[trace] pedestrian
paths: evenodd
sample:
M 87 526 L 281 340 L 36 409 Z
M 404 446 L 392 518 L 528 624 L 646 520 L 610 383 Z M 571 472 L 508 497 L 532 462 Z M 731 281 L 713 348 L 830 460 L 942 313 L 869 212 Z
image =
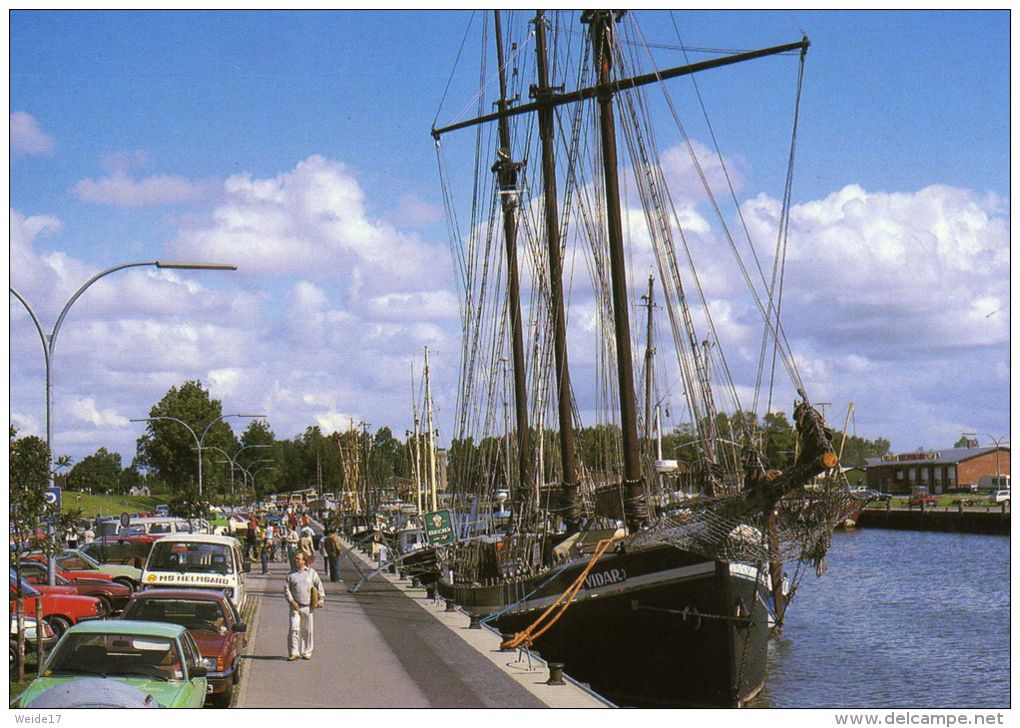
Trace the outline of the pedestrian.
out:
M 339 559 L 342 548 L 342 544 L 334 529 L 331 528 L 322 542 L 328 575 L 331 582 L 336 582 L 340 579 L 339 568 Z
M 248 556 L 248 558 L 253 559 L 257 556 L 258 542 L 257 526 L 250 522 L 247 524 L 246 535 L 246 549 Z
M 86 545 L 94 542 L 95 538 L 95 533 L 90 523 L 84 532 L 83 536 L 84 542 Z
M 262 574 L 268 574 L 268 568 L 269 560 L 271 555 L 272 547 L 271 541 L 263 539 L 262 546 L 260 551 L 260 555 Z
M 314 554 L 315 552 L 313 536 L 313 532 L 311 528 L 307 526 L 302 529 L 298 545 L 298 550 L 305 555 L 305 562 L 310 566 L 314 567 Z
M 290 528 L 287 533 L 284 540 L 285 542 L 286 553 L 289 563 L 291 571 L 293 571 L 295 567 L 295 562 L 294 557 L 297 550 L 300 537 L 296 529 L 294 528 Z
M 324 592 L 320 578 L 315 570 L 307 566 L 304 554 L 300 551 L 294 556 L 295 567 L 285 581 L 284 593 L 290 607 L 288 642 L 288 661 L 295 661 L 300 657 L 304 659 L 311 659 L 314 646 L 314 635 L 313 610 L 323 606 Z

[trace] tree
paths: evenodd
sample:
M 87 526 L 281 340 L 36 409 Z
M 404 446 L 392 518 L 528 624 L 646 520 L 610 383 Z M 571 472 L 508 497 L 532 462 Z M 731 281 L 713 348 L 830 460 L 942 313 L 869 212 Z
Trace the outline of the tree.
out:
M 146 434 L 139 438 L 137 445 L 140 464 L 154 471 L 160 480 L 174 491 L 182 492 L 191 484 L 197 485 L 198 459 L 196 437 L 201 438 L 204 431 L 209 428 L 203 443 L 203 494 L 211 495 L 218 490 L 222 490 L 226 482 L 224 469 L 214 467 L 215 460 L 221 459 L 215 450 L 206 450 L 205 445 L 218 447 L 228 452 L 237 450 L 237 441 L 230 427 L 225 421 L 216 419 L 222 416 L 222 403 L 211 398 L 198 380 L 186 382 L 179 387 L 171 387 L 161 400 L 150 409 L 149 417 L 172 417 L 187 424 L 195 435 L 179 422 L 169 419 L 155 419 L 148 422 Z
M 393 476 L 404 475 L 404 448 L 402 443 L 393 436 L 391 430 L 387 427 L 382 427 L 374 435 L 369 466 L 370 470 L 369 477 L 370 481 L 380 486 L 384 486 Z
M 105 447 L 100 447 L 95 453 L 84 458 L 72 468 L 67 478 L 68 487 L 75 490 L 83 490 L 87 488 L 96 493 L 108 493 L 121 492 L 122 477 L 121 457 L 119 453 L 107 451 Z
M 16 428 L 10 427 L 9 432 L 10 462 L 9 509 L 11 533 L 14 540 L 11 556 L 16 573 L 21 574 L 21 558 L 24 548 L 40 549 L 48 556 L 53 555 L 62 543 L 64 535 L 80 517 L 80 510 L 64 510 L 47 502 L 46 495 L 51 474 L 49 449 L 44 441 L 36 436 L 17 438 Z M 16 583 L 16 613 L 19 680 L 24 678 L 24 597 L 20 578 Z M 41 603 L 37 602 L 36 618 L 41 619 Z M 37 627 L 37 635 L 41 640 L 42 630 Z

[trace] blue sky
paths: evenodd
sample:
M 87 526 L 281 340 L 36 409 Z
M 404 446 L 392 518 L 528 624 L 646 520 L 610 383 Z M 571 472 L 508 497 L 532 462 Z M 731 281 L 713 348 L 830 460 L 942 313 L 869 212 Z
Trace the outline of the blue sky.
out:
M 60 302 L 93 272 L 127 260 L 228 256 L 242 268 L 237 274 L 128 275 L 107 281 L 76 304 L 57 351 L 56 450 L 80 458 L 104 444 L 130 458 L 139 429 L 125 419 L 143 415 L 170 384 L 198 377 L 233 409 L 265 408 L 278 436 L 292 436 L 314 422 L 330 429 L 351 415 L 402 432 L 409 424 L 408 364 L 426 342 L 436 348 L 441 431 L 451 431 L 460 332 L 430 126 L 451 118 L 470 101 L 477 81 L 478 18 L 467 12 L 87 12 L 17 11 L 10 15 L 11 207 L 12 281 L 51 326 Z M 805 252 L 819 244 L 817 280 L 831 289 L 792 286 L 791 313 L 820 396 L 841 409 L 855 400 L 857 435 L 890 437 L 895 449 L 950 446 L 962 429 L 1008 434 L 1009 12 L 676 12 L 683 43 L 692 47 L 749 49 L 811 37 L 804 87 L 794 195 Z M 745 75 L 716 71 L 702 85 L 723 150 L 742 171 L 741 199 L 781 197 L 796 65 L 788 58 L 749 64 Z M 11 418 L 26 431 L 42 431 L 42 358 L 27 317 L 11 308 Z M 677 45 L 671 16 L 654 13 L 639 20 L 648 41 Z M 267 239 L 224 238 L 222 225 L 257 220 Z M 470 19 L 473 29 L 441 110 L 439 105 Z M 325 217 L 308 217 L 309 202 L 329 196 Z M 659 49 L 659 65 L 683 63 L 674 50 Z M 115 337 L 117 344 L 90 345 L 90 336 Z M 323 252 L 338 234 L 345 243 Z M 831 309 L 835 325 L 816 314 Z M 451 160 L 465 159 L 451 142 Z M 372 257 L 388 245 L 384 262 Z

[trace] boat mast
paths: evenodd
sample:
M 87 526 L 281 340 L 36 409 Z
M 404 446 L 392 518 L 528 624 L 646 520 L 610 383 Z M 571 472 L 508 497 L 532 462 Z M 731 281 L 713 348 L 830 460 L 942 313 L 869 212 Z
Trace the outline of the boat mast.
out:
M 427 444 L 428 449 L 430 510 L 435 512 L 438 508 L 437 503 L 436 458 L 433 424 L 432 402 L 430 386 L 430 372 L 428 360 L 428 347 L 424 346 L 424 353 L 425 410 L 426 418 Z
M 554 111 L 552 105 L 543 105 L 537 108 L 542 157 L 544 213 L 549 263 L 550 293 L 554 334 L 554 351 L 558 404 L 558 415 L 564 502 L 564 517 L 568 531 L 576 530 L 580 517 L 579 501 L 577 491 L 576 463 L 572 411 L 572 397 L 567 354 L 562 278 L 562 268 L 558 213 L 554 142 Z M 550 88 L 546 44 L 544 11 L 536 11 L 535 25 L 537 85 L 532 93 L 539 101 L 548 98 L 555 92 Z
M 614 11 L 595 10 L 583 12 L 582 21 L 590 24 L 590 28 L 599 87 L 597 95 L 605 186 L 610 264 L 617 362 L 619 398 L 623 447 L 624 481 L 624 513 L 628 531 L 635 532 L 647 523 L 647 510 L 641 473 L 631 346 L 626 275 L 626 262 L 623 246 L 623 236 L 618 173 L 615 123 L 611 82 Z M 615 14 L 616 21 L 623 15 L 618 10 Z
M 648 293 L 642 296 L 647 312 L 645 364 L 645 387 L 644 426 L 643 438 L 650 450 L 652 421 L 653 363 L 654 354 L 653 341 L 653 321 L 652 317 L 654 305 L 653 293 L 654 277 L 649 274 L 648 283 Z
M 527 496 L 531 451 L 527 407 L 527 392 L 516 240 L 517 236 L 517 220 L 516 215 L 519 199 L 517 186 L 520 163 L 512 161 L 509 122 L 506 112 L 508 106 L 506 72 L 502 39 L 500 11 L 494 9 L 495 34 L 500 92 L 498 107 L 502 114 L 499 119 L 499 130 L 500 148 L 493 169 L 497 176 L 503 219 L 507 266 L 508 288 L 508 301 L 511 329 L 511 348 L 513 367 L 513 384 L 518 446 L 518 487 L 511 489 L 509 465 L 507 473 L 508 487 L 518 496 L 512 500 L 524 501 Z M 507 434 L 509 447 L 509 428 Z
M 416 513 L 419 517 L 423 513 L 422 506 L 422 489 L 421 466 L 420 441 L 420 423 L 417 402 L 414 393 L 414 367 L 412 359 L 411 366 L 412 400 L 413 418 L 414 453 L 413 468 L 416 496 L 416 505 L 417 509 Z

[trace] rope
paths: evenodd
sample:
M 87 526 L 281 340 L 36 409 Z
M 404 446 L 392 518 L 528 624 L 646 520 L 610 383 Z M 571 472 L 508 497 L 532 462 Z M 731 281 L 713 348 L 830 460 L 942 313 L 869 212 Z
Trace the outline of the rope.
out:
M 605 539 L 598 542 L 596 549 L 589 562 L 571 585 L 530 625 L 524 631 L 516 633 L 514 637 L 504 641 L 501 645 L 501 649 L 514 649 L 523 644 L 530 648 L 534 641 L 540 637 L 552 627 L 566 611 L 573 602 L 583 583 L 590 571 L 598 560 L 609 548 L 613 544 L 613 539 Z

